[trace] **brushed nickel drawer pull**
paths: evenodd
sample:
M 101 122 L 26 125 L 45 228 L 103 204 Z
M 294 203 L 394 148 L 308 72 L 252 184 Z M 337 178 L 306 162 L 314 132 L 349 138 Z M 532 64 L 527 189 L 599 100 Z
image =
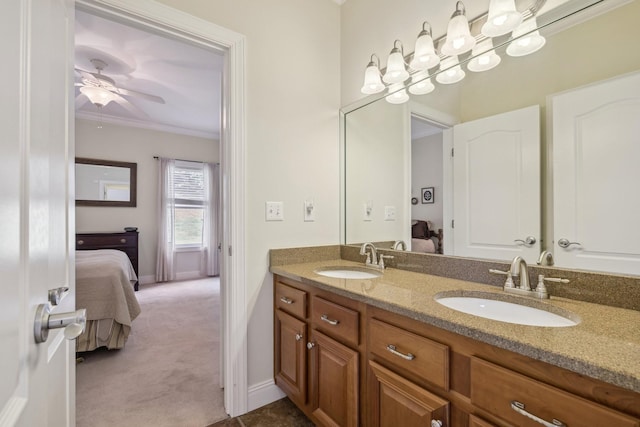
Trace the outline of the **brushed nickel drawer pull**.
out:
M 335 326 L 339 324 L 339 321 L 337 320 L 333 320 L 328 318 L 328 315 L 324 314 L 321 316 L 321 320 L 328 323 L 333 326 Z
M 411 361 L 415 359 L 415 356 L 411 353 L 407 353 L 405 354 L 397 350 L 395 345 L 393 345 L 389 344 L 386 348 L 388 351 L 397 356 L 401 357 L 406 360 Z
M 79 245 L 83 245 L 84 243 L 84 241 L 82 240 L 78 240 L 77 243 Z
M 549 422 L 525 410 L 525 404 L 518 401 L 511 401 L 511 408 L 515 411 L 524 416 L 547 427 L 566 427 L 566 424 L 554 418 L 551 422 Z
M 288 298 L 283 296 L 283 297 L 280 298 L 280 301 L 286 304 L 293 304 L 294 301 Z
M 121 243 L 125 243 L 128 241 L 124 238 L 123 238 L 121 239 L 120 240 Z

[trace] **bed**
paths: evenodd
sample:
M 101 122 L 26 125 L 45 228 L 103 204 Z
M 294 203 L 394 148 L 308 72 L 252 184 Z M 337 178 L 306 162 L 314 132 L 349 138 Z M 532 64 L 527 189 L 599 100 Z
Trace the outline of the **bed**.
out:
M 139 279 L 129 256 L 126 252 L 111 245 L 109 249 L 95 249 L 96 244 L 85 236 L 78 235 L 77 242 L 77 249 L 80 245 L 83 250 L 76 250 L 76 307 L 87 309 L 87 324 L 85 330 L 76 341 L 76 351 L 81 352 L 94 350 L 100 347 L 105 347 L 109 349 L 119 349 L 123 348 L 131 331 L 132 322 L 140 313 L 140 307 L 136 297 L 134 287 Z M 126 233 L 102 233 L 100 237 L 107 237 Z M 123 239 L 117 237 L 116 243 Z
M 421 220 L 412 220 L 412 229 L 411 252 L 434 253 L 442 254 L 442 239 L 443 235 L 441 228 L 437 232 L 433 230 L 431 221 Z

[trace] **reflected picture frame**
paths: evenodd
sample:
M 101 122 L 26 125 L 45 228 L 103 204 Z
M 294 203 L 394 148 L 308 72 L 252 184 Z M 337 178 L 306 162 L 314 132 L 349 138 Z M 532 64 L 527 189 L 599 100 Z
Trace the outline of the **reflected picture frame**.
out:
M 434 202 L 434 187 L 424 187 L 426 188 L 421 188 L 421 200 L 422 204 L 433 204 Z

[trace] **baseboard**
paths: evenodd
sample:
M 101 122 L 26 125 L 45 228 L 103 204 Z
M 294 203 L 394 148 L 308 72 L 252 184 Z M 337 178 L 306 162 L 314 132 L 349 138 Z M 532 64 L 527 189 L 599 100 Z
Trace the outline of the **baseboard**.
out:
M 139 276 L 138 278 L 139 280 L 139 284 L 142 285 L 154 283 L 156 282 L 155 277 L 154 275 L 147 275 L 143 276 Z
M 251 411 L 280 399 L 286 396 L 276 384 L 273 379 L 261 383 L 250 386 L 248 390 L 248 411 Z
M 189 280 L 201 278 L 203 277 L 201 272 L 199 271 L 187 271 L 185 272 L 177 272 L 176 275 L 176 280 Z

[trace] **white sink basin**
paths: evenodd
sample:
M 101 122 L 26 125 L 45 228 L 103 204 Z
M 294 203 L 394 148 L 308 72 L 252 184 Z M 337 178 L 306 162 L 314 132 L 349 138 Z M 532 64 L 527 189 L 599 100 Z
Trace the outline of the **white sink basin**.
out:
M 435 296 L 436 302 L 458 311 L 489 319 L 515 324 L 535 326 L 554 327 L 567 327 L 577 325 L 580 321 L 578 316 L 565 310 L 538 301 L 519 298 L 508 295 L 477 292 L 454 291 L 440 293 Z
M 335 267 L 327 267 L 318 269 L 314 271 L 315 273 L 326 277 L 346 279 L 373 279 L 381 276 L 383 273 L 370 269 L 355 267 L 337 266 Z

